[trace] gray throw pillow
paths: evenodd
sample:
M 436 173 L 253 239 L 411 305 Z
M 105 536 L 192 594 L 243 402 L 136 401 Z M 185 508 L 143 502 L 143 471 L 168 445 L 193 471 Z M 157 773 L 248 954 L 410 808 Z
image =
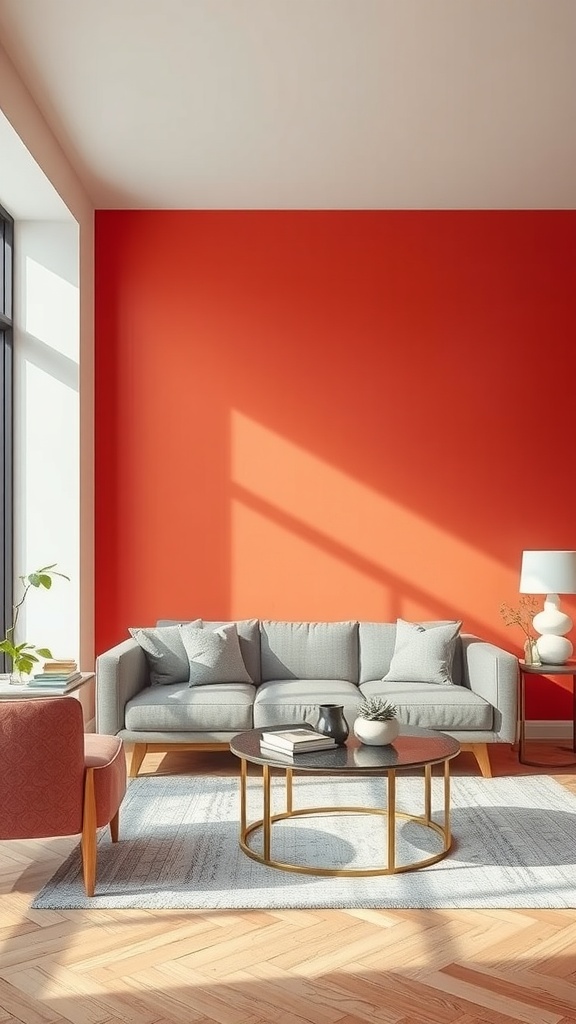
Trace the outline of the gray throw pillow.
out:
M 190 625 L 182 625 L 177 627 L 180 631 L 182 642 L 189 661 L 189 686 L 215 683 L 238 682 L 253 683 L 243 661 L 236 624 L 230 623 L 212 630 L 204 628 L 197 628 Z
M 397 619 L 397 625 L 395 646 L 389 671 L 383 678 L 384 682 L 394 681 L 427 682 L 438 684 L 453 684 L 452 669 L 457 639 L 463 622 L 457 621 L 426 628 L 420 624 Z
M 190 669 L 188 657 L 182 641 L 180 630 L 176 624 L 172 626 L 129 628 L 129 633 L 138 643 L 145 653 L 148 664 L 151 685 L 166 685 L 182 682 L 188 682 Z M 202 620 L 198 618 L 192 625 L 198 626 Z

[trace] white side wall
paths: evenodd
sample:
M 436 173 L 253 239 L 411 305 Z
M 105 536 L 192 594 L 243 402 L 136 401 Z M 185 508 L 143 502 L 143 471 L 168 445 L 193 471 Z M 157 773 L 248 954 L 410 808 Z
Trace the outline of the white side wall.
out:
M 16 414 L 14 431 L 15 563 L 24 574 L 55 562 L 57 570 L 70 577 L 70 583 L 56 578 L 49 594 L 44 589 L 30 590 L 19 619 L 17 639 L 50 648 L 55 656 L 80 658 L 80 508 L 79 451 L 80 425 L 79 365 L 79 271 L 78 226 L 71 217 L 66 221 L 17 221 L 15 227 L 15 286 L 14 405 Z M 23 593 L 18 583 L 17 598 Z
M 24 574 L 55 560 L 72 581 L 58 581 L 51 592 L 33 592 L 27 608 L 26 638 L 30 643 L 52 645 L 55 654 L 79 656 L 82 668 L 89 670 L 94 664 L 94 373 L 93 369 L 94 265 L 93 206 L 75 172 L 1 45 L 0 50 L 0 202 L 14 216 L 17 253 L 15 392 L 15 520 L 16 526 L 15 575 Z

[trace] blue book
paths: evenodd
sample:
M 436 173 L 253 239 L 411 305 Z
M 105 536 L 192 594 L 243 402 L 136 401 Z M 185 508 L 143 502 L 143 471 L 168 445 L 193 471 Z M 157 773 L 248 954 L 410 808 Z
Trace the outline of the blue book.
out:
M 59 680 L 67 680 L 79 674 L 79 670 L 75 670 L 71 672 L 39 672 L 34 675 L 34 678 L 50 679 Z
M 67 675 L 62 675 L 51 673 L 40 673 L 29 680 L 28 686 L 35 687 L 55 688 L 62 689 L 71 683 L 81 679 L 81 673 L 78 671 Z

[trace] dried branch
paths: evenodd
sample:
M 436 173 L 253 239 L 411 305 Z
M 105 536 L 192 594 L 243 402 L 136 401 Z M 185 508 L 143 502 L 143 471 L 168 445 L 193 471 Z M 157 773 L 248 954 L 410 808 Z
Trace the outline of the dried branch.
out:
M 520 627 L 528 639 L 535 639 L 535 633 L 532 626 L 532 619 L 539 609 L 538 600 L 534 595 L 522 595 L 519 600 L 519 606 L 515 608 L 503 602 L 500 607 L 500 613 L 506 625 L 516 625 Z

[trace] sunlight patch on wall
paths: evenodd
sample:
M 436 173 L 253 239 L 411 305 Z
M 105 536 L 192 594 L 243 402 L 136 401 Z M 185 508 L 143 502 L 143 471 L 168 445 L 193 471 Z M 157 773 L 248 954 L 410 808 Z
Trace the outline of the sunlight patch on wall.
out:
M 395 609 L 394 616 L 437 618 L 452 614 L 486 624 L 493 630 L 499 623 L 499 603 L 517 590 L 517 575 L 497 560 L 305 450 L 239 412 L 232 411 L 231 470 L 233 484 L 305 530 L 314 530 L 318 543 L 302 542 L 296 530 L 279 529 L 262 516 L 239 512 L 235 504 L 233 538 L 233 592 L 238 597 L 246 575 L 262 574 L 263 552 L 276 563 L 265 570 L 271 579 L 249 584 L 257 594 L 259 586 L 268 586 L 271 601 L 282 579 L 286 593 L 282 603 L 301 610 L 298 599 L 304 591 L 302 580 L 314 590 L 310 600 L 326 618 L 328 607 L 344 607 L 336 598 L 353 581 L 357 591 L 350 596 L 350 615 L 360 616 L 359 605 L 374 607 L 374 617 L 386 617 L 386 609 Z M 335 545 L 342 551 L 337 557 L 322 550 L 322 537 L 328 550 Z M 364 562 L 367 570 L 358 574 L 354 562 Z
M 382 617 L 386 619 L 389 606 L 387 588 L 367 574 L 346 564 L 341 558 L 322 550 L 321 546 L 301 537 L 260 512 L 248 507 L 239 500 L 232 500 L 232 531 L 233 545 L 231 611 L 232 617 L 254 614 L 264 617 L 292 620 L 354 619 L 365 614 L 371 617 L 374 608 L 380 608 Z
M 24 309 L 24 330 L 48 346 L 52 350 L 73 360 L 77 363 L 79 359 L 79 292 L 78 283 L 74 284 L 34 259 L 27 257 L 25 261 L 25 277 L 26 299 Z M 51 232 L 56 231 L 65 238 L 71 233 L 68 225 L 50 225 Z

